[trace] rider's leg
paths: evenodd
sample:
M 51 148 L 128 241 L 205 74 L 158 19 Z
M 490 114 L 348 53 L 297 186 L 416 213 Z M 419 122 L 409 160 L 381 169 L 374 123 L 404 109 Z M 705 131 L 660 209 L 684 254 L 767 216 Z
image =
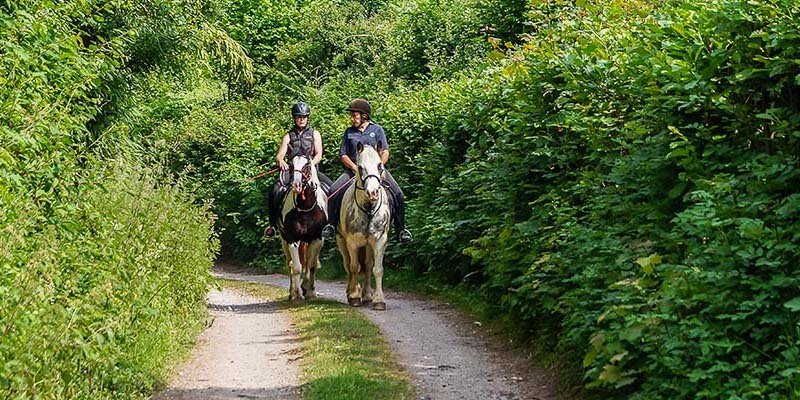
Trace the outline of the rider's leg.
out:
M 275 228 L 277 224 L 278 217 L 280 212 L 278 202 L 278 198 L 280 197 L 281 187 L 282 186 L 279 180 L 274 183 L 269 192 L 268 197 L 268 206 L 269 226 L 266 231 L 266 236 L 271 237 L 275 235 Z
M 328 224 L 323 230 L 323 237 L 330 239 L 333 238 L 335 232 L 335 228 L 339 220 L 339 213 L 345 185 L 346 185 L 353 175 L 351 171 L 346 171 L 331 185 L 329 193 L 331 194 L 328 199 Z
M 333 184 L 333 181 L 327 176 L 318 169 L 317 171 L 319 180 L 322 186 L 326 193 L 326 194 L 331 193 L 330 189 Z
M 280 171 L 278 178 L 271 188 L 268 196 L 269 220 L 270 225 L 265 232 L 266 236 L 270 237 L 274 236 L 278 221 L 280 217 L 282 201 L 287 189 L 291 182 L 291 175 L 286 171 Z
M 388 188 L 392 198 L 392 202 L 393 206 L 392 210 L 395 227 L 395 229 L 399 242 L 404 243 L 408 242 L 412 240 L 412 235 L 405 227 L 404 213 L 405 214 L 403 193 L 399 186 L 387 169 L 385 173 L 384 186 Z

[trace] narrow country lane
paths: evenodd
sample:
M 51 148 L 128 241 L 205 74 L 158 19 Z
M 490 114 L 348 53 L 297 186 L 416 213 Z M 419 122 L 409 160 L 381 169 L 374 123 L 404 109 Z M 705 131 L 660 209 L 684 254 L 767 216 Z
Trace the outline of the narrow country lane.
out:
M 276 305 L 226 289 L 222 291 L 211 290 L 206 300 L 214 318 L 213 323 L 200 337 L 200 342 L 192 356 L 178 371 L 167 389 L 154 396 L 152 400 L 186 400 L 299 399 L 298 373 L 298 347 L 289 316 L 281 313 Z
M 487 334 L 480 325 L 466 319 L 446 304 L 417 298 L 403 293 L 387 292 L 387 311 L 381 312 L 365 307 L 359 308 L 372 322 L 379 326 L 386 340 L 412 377 L 418 399 L 443 400 L 471 399 L 478 400 L 547 400 L 556 398 L 554 380 L 551 373 L 532 368 L 524 356 L 505 347 Z M 218 277 L 259 283 L 288 288 L 288 277 L 281 275 L 267 275 L 238 271 L 224 265 L 218 265 L 214 272 Z M 317 281 L 318 296 L 345 302 L 344 283 Z

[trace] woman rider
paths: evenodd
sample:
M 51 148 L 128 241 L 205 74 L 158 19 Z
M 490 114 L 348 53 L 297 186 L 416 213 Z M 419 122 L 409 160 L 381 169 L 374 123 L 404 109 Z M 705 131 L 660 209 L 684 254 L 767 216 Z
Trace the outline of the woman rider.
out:
M 370 121 L 371 111 L 371 106 L 369 102 L 363 99 L 355 99 L 350 102 L 348 109 L 352 125 L 345 130 L 340 148 L 340 158 L 347 170 L 330 186 L 330 192 L 335 195 L 329 198 L 329 223 L 323 231 L 323 237 L 332 238 L 339 218 L 340 208 L 345 186 L 355 174 L 358 167 L 355 163 L 358 143 L 375 147 L 380 144 L 381 154 L 380 152 L 381 161 L 385 166 L 389 157 L 389 148 L 385 133 L 381 126 Z M 389 172 L 385 170 L 384 186 L 391 195 L 392 216 L 394 220 L 395 230 L 399 243 L 406 243 L 412 241 L 412 234 L 405 228 L 404 213 L 404 202 L 402 190 Z
M 323 188 L 326 192 L 332 183 L 331 179 L 319 171 L 319 163 L 322 157 L 322 142 L 320 133 L 308 125 L 308 120 L 310 113 L 310 108 L 305 102 L 296 102 L 291 110 L 294 121 L 294 125 L 283 138 L 276 156 L 276 160 L 281 172 L 279 177 L 270 190 L 268 201 L 270 226 L 267 228 L 266 235 L 270 237 L 274 236 L 281 209 L 282 200 L 291 183 L 291 177 L 288 172 L 289 166 L 284 159 L 288 153 L 290 159 L 297 155 L 305 155 L 311 159 L 311 163 L 317 167 L 318 176 Z

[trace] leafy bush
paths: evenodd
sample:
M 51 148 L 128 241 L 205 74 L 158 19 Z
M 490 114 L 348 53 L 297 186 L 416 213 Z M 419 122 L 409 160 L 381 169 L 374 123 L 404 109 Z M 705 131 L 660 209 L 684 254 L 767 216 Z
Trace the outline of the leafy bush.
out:
M 0 312 L 0 397 L 12 399 L 111 398 L 145 397 L 163 377 L 168 360 L 191 339 L 205 316 L 204 297 L 209 280 L 208 270 L 218 245 L 211 229 L 213 219 L 205 206 L 193 205 L 193 200 L 180 182 L 170 180 L 158 167 L 143 164 L 150 158 L 143 147 L 118 138 L 124 125 L 114 125 L 116 110 L 130 89 L 119 90 L 121 85 L 136 82 L 132 64 L 122 67 L 130 58 L 129 40 L 152 19 L 129 26 L 125 19 L 131 9 L 139 10 L 133 2 L 76 1 L 56 2 L 6 2 L 0 8 L 0 69 L 0 144 Z M 177 2 L 137 4 L 141 6 L 176 6 Z M 176 26 L 155 24 L 166 30 Z
M 796 203 L 798 102 L 797 53 L 796 5 L 789 2 L 709 2 L 700 6 L 676 1 L 650 11 L 639 6 L 559 2 L 535 3 L 529 14 L 536 33 L 499 65 L 451 82 L 399 97 L 390 130 L 401 131 L 406 159 L 415 166 L 405 173 L 422 179 L 412 195 L 412 226 L 421 232 L 423 251 L 406 252 L 405 262 L 455 282 L 482 273 L 487 299 L 499 299 L 506 312 L 527 323 L 533 334 L 565 349 L 585 349 L 584 365 L 589 385 L 604 397 L 645 398 L 784 398 L 798 395 L 795 355 L 798 350 L 797 279 L 795 254 L 797 221 L 791 209 Z M 462 251 L 474 259 L 469 264 L 453 256 Z

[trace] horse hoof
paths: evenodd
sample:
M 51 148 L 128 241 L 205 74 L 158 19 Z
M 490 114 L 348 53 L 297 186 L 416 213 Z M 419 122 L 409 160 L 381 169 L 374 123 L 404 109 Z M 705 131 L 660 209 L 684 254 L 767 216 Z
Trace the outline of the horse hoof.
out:
M 361 299 L 357 298 L 351 298 L 349 299 L 348 300 L 348 304 L 354 307 L 359 307 L 363 304 L 362 303 Z
M 362 301 L 362 305 L 367 305 L 372 303 L 374 301 L 371 299 L 363 299 Z
M 383 302 L 377 302 L 373 304 L 372 309 L 374 310 L 381 311 L 385 311 L 386 309 L 386 304 Z

